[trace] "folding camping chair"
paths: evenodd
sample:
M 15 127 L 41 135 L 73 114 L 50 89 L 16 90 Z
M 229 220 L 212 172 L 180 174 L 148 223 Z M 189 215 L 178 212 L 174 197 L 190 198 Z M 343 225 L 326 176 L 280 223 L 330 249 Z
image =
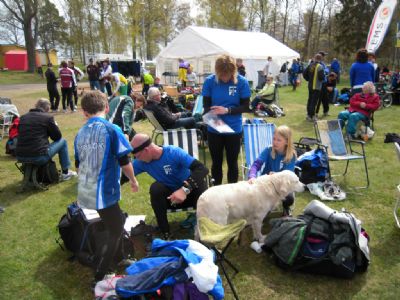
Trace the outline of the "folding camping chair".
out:
M 4 137 L 9 135 L 9 128 L 11 127 L 14 116 L 13 114 L 9 113 L 2 113 L 0 117 L 0 127 L 1 135 L 0 139 L 1 141 Z
M 202 115 L 204 111 L 203 101 L 203 97 L 202 95 L 198 95 L 195 102 L 192 113 L 193 116 L 197 114 L 198 114 Z
M 397 225 L 400 229 L 400 222 L 399 218 L 398 211 L 400 207 L 400 183 L 397 187 L 397 200 L 395 204 L 394 211 L 394 215 L 396 222 Z M 400 147 L 399 143 L 395 143 L 397 142 L 393 143 L 395 144 L 396 152 L 399 160 L 400 162 Z
M 356 187 L 357 188 L 368 188 L 370 183 L 369 179 L 368 170 L 365 151 L 364 146 L 365 142 L 356 140 L 348 139 L 345 141 L 342 130 L 339 120 L 319 120 L 314 123 L 315 131 L 317 139 L 321 144 L 327 147 L 328 157 L 329 161 L 346 161 L 346 167 L 343 176 L 347 175 L 347 172 L 350 161 L 358 160 L 362 159 L 364 163 L 367 184 L 366 186 Z M 361 151 L 357 151 L 352 148 L 353 144 L 357 144 L 361 147 Z
M 153 126 L 152 136 L 151 137 L 154 142 L 158 145 L 157 140 L 159 136 L 163 134 L 164 129 L 162 126 L 155 117 L 152 111 L 144 109 L 143 110 L 146 116 L 149 121 Z
M 241 151 L 242 173 L 243 180 L 247 180 L 247 173 L 251 166 L 261 153 L 266 147 L 272 146 L 273 137 L 275 126 L 273 123 L 266 123 L 261 119 L 253 119 L 253 123 L 243 125 L 244 138 L 245 162 L 244 161 L 242 148 Z
M 236 291 L 231 278 L 227 272 L 225 264 L 233 269 L 234 273 L 233 276 L 235 276 L 239 271 L 237 267 L 227 258 L 225 254 L 229 248 L 233 241 L 239 237 L 240 233 L 245 227 L 247 223 L 246 220 L 242 219 L 239 220 L 234 223 L 226 225 L 220 225 L 215 223 L 211 220 L 205 217 L 203 217 L 198 219 L 198 230 L 200 242 L 204 244 L 213 250 L 215 254 L 216 259 L 216 263 L 220 266 L 233 294 L 235 299 L 238 300 L 239 298 Z
M 173 145 L 181 148 L 187 152 L 190 155 L 196 159 L 199 159 L 198 135 L 201 137 L 201 131 L 196 129 L 175 129 L 162 132 L 163 138 L 163 145 Z M 186 211 L 193 211 L 195 207 L 189 207 L 185 208 L 167 209 L 167 213 Z M 203 138 L 200 141 L 203 150 L 202 157 L 203 162 L 206 166 L 206 158 L 205 149 L 203 145 Z M 213 182 L 209 177 L 207 184 L 209 185 Z

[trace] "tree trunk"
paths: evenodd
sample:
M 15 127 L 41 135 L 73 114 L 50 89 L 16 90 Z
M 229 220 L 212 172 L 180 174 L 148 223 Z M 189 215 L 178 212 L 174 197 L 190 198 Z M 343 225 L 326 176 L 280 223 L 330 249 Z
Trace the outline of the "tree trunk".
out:
M 25 43 L 27 52 L 28 62 L 28 72 L 30 73 L 34 73 L 36 68 L 36 59 L 35 50 L 36 44 L 35 44 L 33 35 L 32 30 L 31 22 L 25 22 L 24 27 L 24 31 Z

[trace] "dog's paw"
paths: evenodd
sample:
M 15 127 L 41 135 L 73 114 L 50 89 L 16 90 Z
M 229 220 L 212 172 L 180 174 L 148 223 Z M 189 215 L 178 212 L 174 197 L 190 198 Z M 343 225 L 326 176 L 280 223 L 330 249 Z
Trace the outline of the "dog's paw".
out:
M 265 243 L 266 235 L 261 235 L 258 239 L 259 244 L 263 245 Z

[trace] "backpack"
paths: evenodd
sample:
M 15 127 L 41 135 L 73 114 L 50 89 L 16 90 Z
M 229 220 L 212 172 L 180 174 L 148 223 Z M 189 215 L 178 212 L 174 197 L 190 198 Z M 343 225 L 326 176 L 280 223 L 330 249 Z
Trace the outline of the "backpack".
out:
M 266 240 L 263 250 L 273 253 L 274 260 L 278 266 L 286 270 L 293 271 L 298 271 L 321 275 L 328 275 L 343 278 L 353 278 L 356 272 L 365 272 L 369 265 L 369 254 L 365 254 L 365 248 L 368 249 L 369 236 L 364 229 L 356 225 L 359 221 L 351 214 L 345 212 L 341 213 L 348 217 L 349 223 L 333 220 L 320 218 L 312 213 L 306 211 L 312 202 L 320 202 L 314 199 L 305 209 L 305 214 L 301 215 L 296 218 L 284 218 L 280 220 L 271 221 L 272 229 Z M 359 238 L 358 233 L 366 241 L 365 245 L 361 246 L 357 243 Z M 297 229 L 293 230 L 294 226 L 286 226 L 290 222 L 297 225 Z M 360 228 L 360 232 L 355 234 L 355 228 Z M 288 241 L 288 237 L 293 238 L 293 241 Z M 289 231 L 290 236 L 285 236 Z M 304 224 L 299 227 L 298 224 Z M 277 242 L 273 241 L 277 238 Z
M 281 67 L 280 71 L 281 73 L 285 73 L 287 70 L 287 65 L 285 62 Z
M 49 160 L 46 164 L 41 166 L 38 168 L 37 177 L 38 182 L 48 185 L 49 184 L 53 184 L 58 183 L 60 179 L 60 175 L 55 163 L 53 160 Z
M 67 213 L 62 216 L 57 227 L 61 237 L 56 240 L 62 250 L 68 250 L 73 254 L 68 260 L 74 260 L 75 258 L 82 264 L 90 267 L 96 269 L 101 257 L 102 250 L 108 234 L 101 219 L 98 217 L 88 219 L 76 202 L 74 202 L 68 206 Z M 114 257 L 114 263 L 117 264 L 124 259 L 130 259 L 134 257 L 134 251 L 133 242 L 129 234 L 124 230 L 119 247 Z M 60 239 L 64 242 L 62 246 Z
M 309 81 L 310 77 L 309 76 L 309 69 L 310 65 L 309 64 L 306 68 L 302 73 L 303 77 L 306 81 Z
M 324 182 L 329 175 L 328 168 L 328 158 L 326 153 L 322 148 L 318 148 L 313 150 L 305 152 L 297 158 L 295 165 L 295 172 L 298 177 L 303 184 L 307 184 L 317 182 Z M 303 151 L 305 149 L 299 149 L 299 151 Z

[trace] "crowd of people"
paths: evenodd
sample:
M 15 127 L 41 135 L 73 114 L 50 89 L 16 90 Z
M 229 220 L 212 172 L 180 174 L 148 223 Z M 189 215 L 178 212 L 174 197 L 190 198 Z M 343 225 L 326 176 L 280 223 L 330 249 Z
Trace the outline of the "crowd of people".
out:
M 19 136 L 16 152 L 17 160 L 43 165 L 58 153 L 63 181 L 78 177 L 77 199 L 80 206 L 97 210 L 109 233 L 105 249 L 95 274 L 95 281 L 102 280 L 112 267 L 113 257 L 121 239 L 125 218 L 118 204 L 120 198 L 121 170 L 133 193 L 138 191 L 139 183 L 135 176 L 147 172 L 155 181 L 149 187 L 150 199 L 160 233 L 164 239 L 172 239 L 167 217 L 167 208 L 195 207 L 198 198 L 207 188 L 205 179 L 209 171 L 204 164 L 177 147 L 156 145 L 147 134 L 136 133 L 132 126 L 133 122 L 138 119 L 138 112 L 143 108 L 151 111 L 165 129 L 182 128 L 199 128 L 199 123 L 195 116 L 185 112 L 172 112 L 161 100 L 162 86 L 157 78 L 154 82 L 144 81 L 143 95 L 130 90 L 128 94 L 126 77 L 113 71 L 108 60 L 99 65 L 91 60 L 86 69 L 92 91 L 83 94 L 80 106 L 87 121 L 77 133 L 74 142 L 74 155 L 76 172 L 71 170 L 67 142 L 62 136 L 60 129 L 49 112 L 58 110 L 60 98 L 57 88 L 57 77 L 50 63 L 46 75 L 50 101 L 41 98 L 28 113 L 22 116 L 19 122 Z M 270 72 L 271 57 L 269 57 L 263 71 L 267 82 L 251 102 L 251 89 L 245 77 L 246 72 L 243 60 L 227 55 L 220 55 L 215 62 L 215 73 L 205 79 L 202 90 L 204 113 L 214 115 L 231 128 L 232 132 L 221 132 L 210 126 L 202 128 L 207 140 L 212 162 L 211 173 L 215 186 L 223 183 L 223 163 L 225 155 L 227 164 L 227 183 L 236 183 L 239 175 L 238 160 L 242 136 L 242 115 L 273 94 L 277 84 Z M 324 63 L 325 52 L 318 52 L 306 68 L 299 60 L 292 60 L 290 79 L 294 90 L 298 83 L 298 77 L 301 73 L 308 84 L 307 120 L 315 121 L 321 103 L 324 116 L 328 116 L 329 106 L 336 85 L 340 77 L 340 65 L 336 58 L 328 69 Z M 356 62 L 350 68 L 350 82 L 354 95 L 350 101 L 350 109 L 340 113 L 338 117 L 343 124 L 347 121 L 347 133 L 354 137 L 357 122 L 368 118 L 379 106 L 379 98 L 376 94 L 374 84 L 377 68 L 368 58 L 368 53 L 363 48 L 357 52 Z M 287 126 L 276 127 L 271 146 L 263 150 L 251 167 L 248 176 L 248 181 L 251 185 L 260 170 L 264 174 L 271 174 L 285 170 L 293 171 L 296 158 L 291 129 Z M 76 88 L 85 74 L 71 62 L 62 61 L 59 72 L 63 110 L 75 111 L 78 106 Z M 190 87 L 195 81 L 190 65 L 183 60 L 179 60 L 179 67 L 183 84 Z M 290 208 L 294 201 L 294 194 L 289 194 L 283 199 L 284 215 L 290 215 Z

